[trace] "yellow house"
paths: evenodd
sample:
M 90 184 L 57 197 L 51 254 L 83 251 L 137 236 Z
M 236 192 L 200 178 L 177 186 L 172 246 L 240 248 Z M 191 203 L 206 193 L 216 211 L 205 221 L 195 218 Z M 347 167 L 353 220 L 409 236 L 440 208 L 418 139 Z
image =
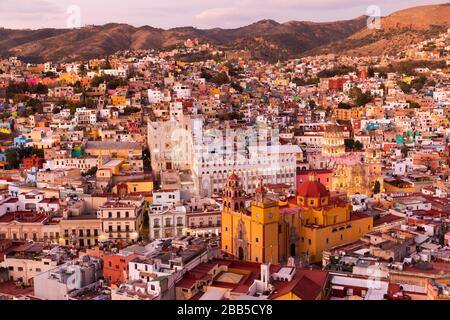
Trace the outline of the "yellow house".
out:
M 124 161 L 122 160 L 112 160 L 104 164 L 99 168 L 98 169 L 96 173 L 96 177 L 102 179 L 108 179 L 112 178 L 112 176 L 119 174 L 121 166 Z
M 287 86 L 289 83 L 289 79 L 278 78 L 274 80 L 274 84 L 278 86 Z
M 126 105 L 126 96 L 114 95 L 115 96 L 111 96 L 111 102 L 113 106 L 122 106 Z
M 362 119 L 363 116 L 365 112 L 365 108 L 361 107 L 357 107 L 359 108 L 343 109 L 338 108 L 334 109 L 334 112 L 336 120 L 347 121 L 353 120 L 356 119 Z
M 113 187 L 112 192 L 118 194 L 120 189 L 122 188 L 126 188 L 127 193 L 135 193 L 152 192 L 153 190 L 153 181 L 149 179 L 143 179 L 139 180 L 133 180 L 121 182 Z
M 411 83 L 414 79 L 414 77 L 408 77 L 410 76 L 402 78 L 402 81 L 408 84 L 412 84 Z
M 77 82 L 80 79 L 78 75 L 73 73 L 62 73 L 59 78 L 61 78 L 59 79 L 65 83 L 69 84 L 73 84 Z
M 331 197 L 330 193 L 323 184 L 316 180 L 316 176 L 312 174 L 307 182 L 304 182 L 297 192 L 297 203 L 287 203 L 290 208 L 299 208 L 299 213 L 295 220 L 291 217 L 287 217 L 289 234 L 288 236 L 289 252 L 291 256 L 300 256 L 308 262 L 319 262 L 322 258 L 322 252 L 332 247 L 357 240 L 366 233 L 371 231 L 373 227 L 373 217 L 351 212 L 351 203 L 345 199 L 335 197 Z

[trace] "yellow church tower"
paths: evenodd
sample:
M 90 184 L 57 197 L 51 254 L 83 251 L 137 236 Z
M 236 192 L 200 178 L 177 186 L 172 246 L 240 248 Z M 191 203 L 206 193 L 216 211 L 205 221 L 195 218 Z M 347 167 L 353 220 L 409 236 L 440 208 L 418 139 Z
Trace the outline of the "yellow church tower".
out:
M 275 264 L 279 263 L 280 223 L 279 209 L 278 202 L 267 198 L 265 190 L 261 179 L 257 188 L 255 200 L 251 202 L 250 210 L 245 207 L 245 203 L 244 194 L 237 175 L 233 174 L 228 179 L 224 192 L 224 208 L 222 214 L 222 251 L 227 253 L 240 260 L 265 263 L 270 262 Z

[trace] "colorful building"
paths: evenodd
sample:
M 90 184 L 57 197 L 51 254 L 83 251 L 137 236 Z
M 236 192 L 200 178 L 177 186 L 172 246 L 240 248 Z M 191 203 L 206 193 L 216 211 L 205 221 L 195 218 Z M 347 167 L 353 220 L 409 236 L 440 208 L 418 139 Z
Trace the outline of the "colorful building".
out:
M 282 235 L 278 235 L 280 222 L 279 219 L 279 207 L 277 202 L 264 198 L 261 184 L 258 188 L 256 198 L 251 204 L 250 211 L 245 207 L 244 192 L 240 184 L 240 180 L 237 175 L 232 174 L 229 178 L 225 188 L 224 207 L 222 215 L 222 250 L 242 260 L 257 262 L 267 262 L 278 263 L 279 259 L 279 245 Z
M 304 182 L 297 191 L 297 196 L 283 202 L 269 199 L 261 182 L 257 190 L 255 199 L 249 209 L 245 208 L 243 194 L 238 177 L 234 173 L 229 179 L 225 188 L 224 207 L 222 215 L 222 250 L 230 255 L 239 259 L 255 262 L 270 262 L 287 261 L 288 257 L 298 257 L 309 263 L 321 261 L 323 251 L 332 247 L 357 240 L 373 228 L 373 218 L 364 214 L 352 213 L 350 201 L 340 197 L 332 197 L 324 185 L 316 180 L 316 176 L 311 174 L 308 182 Z
M 109 284 L 113 284 L 117 285 L 121 283 L 126 282 L 128 278 L 128 263 L 139 255 L 130 252 L 123 251 L 125 252 L 113 253 L 108 253 L 104 255 L 103 275 L 106 280 Z

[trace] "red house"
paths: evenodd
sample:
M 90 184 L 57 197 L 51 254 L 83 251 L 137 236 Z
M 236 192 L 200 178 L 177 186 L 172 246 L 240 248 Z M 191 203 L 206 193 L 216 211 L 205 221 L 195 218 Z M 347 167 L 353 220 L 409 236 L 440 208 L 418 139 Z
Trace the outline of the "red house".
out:
M 347 79 L 341 78 L 332 78 L 328 79 L 328 89 L 331 90 L 343 90 L 343 86 Z
M 137 254 L 125 252 L 121 253 L 109 253 L 104 255 L 103 275 L 106 280 L 108 284 L 115 284 L 117 285 L 127 281 L 128 276 L 128 266 L 129 262 L 138 256 Z
M 36 168 L 41 169 L 43 166 L 44 159 L 41 158 L 36 155 L 33 155 L 33 156 L 26 158 L 25 157 L 22 161 L 23 165 L 23 168 L 27 170 L 31 170 L 32 168 Z

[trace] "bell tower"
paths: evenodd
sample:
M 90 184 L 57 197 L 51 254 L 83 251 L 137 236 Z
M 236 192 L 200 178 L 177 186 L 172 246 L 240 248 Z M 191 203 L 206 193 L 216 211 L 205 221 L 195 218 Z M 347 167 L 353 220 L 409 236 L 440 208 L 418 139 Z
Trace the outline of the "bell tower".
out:
M 224 210 L 236 212 L 241 212 L 245 209 L 244 192 L 242 186 L 241 186 L 239 177 L 233 173 L 228 179 L 224 192 Z

